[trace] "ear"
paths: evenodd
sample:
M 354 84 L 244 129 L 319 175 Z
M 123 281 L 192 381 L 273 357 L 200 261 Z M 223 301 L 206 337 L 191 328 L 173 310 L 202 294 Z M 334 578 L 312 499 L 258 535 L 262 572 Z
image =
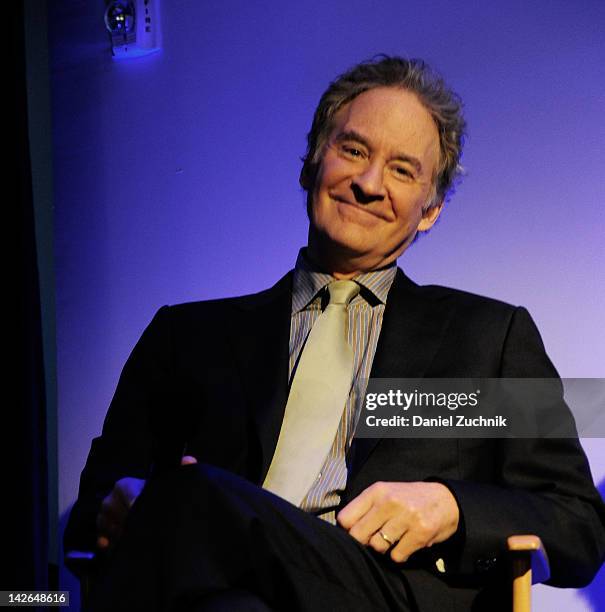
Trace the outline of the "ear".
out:
M 305 191 L 309 192 L 313 189 L 316 176 L 317 172 L 317 168 L 309 161 L 305 159 L 303 163 L 299 177 L 299 184 Z
M 309 190 L 309 183 L 307 170 L 306 166 L 306 162 L 302 167 L 299 177 L 299 183 L 302 188 L 307 191 Z
M 422 214 L 422 218 L 418 226 L 417 231 L 428 231 L 434 224 L 437 220 L 443 208 L 444 202 L 442 199 L 440 202 L 424 210 Z

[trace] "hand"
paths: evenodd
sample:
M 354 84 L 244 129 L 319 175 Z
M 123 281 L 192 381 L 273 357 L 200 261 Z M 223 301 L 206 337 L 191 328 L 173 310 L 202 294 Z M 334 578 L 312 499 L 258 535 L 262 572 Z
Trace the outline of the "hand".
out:
M 407 560 L 411 554 L 418 550 L 446 540 L 456 532 L 459 520 L 459 508 L 453 495 L 444 484 L 430 482 L 377 482 L 366 489 L 341 510 L 337 517 L 337 522 L 353 537 L 362 544 L 370 546 L 379 553 L 389 552 L 393 561 L 401 563 Z M 380 531 L 390 540 L 391 544 L 381 536 Z
M 181 462 L 181 466 L 196 464 L 198 463 L 197 458 L 193 456 L 186 455 L 182 457 Z
M 125 477 L 116 482 L 111 492 L 102 501 L 101 508 L 96 520 L 98 531 L 97 546 L 104 550 L 109 548 L 115 544 L 121 536 L 124 524 L 129 511 L 135 501 L 142 491 L 145 485 L 146 480 L 130 477 Z
M 104 498 L 96 521 L 98 530 L 97 546 L 104 551 L 115 545 L 121 536 L 124 524 L 130 509 L 144 488 L 146 480 L 130 477 L 125 477 L 116 482 L 110 494 Z M 189 465 L 197 463 L 197 459 L 192 456 L 184 456 L 181 460 L 181 465 Z

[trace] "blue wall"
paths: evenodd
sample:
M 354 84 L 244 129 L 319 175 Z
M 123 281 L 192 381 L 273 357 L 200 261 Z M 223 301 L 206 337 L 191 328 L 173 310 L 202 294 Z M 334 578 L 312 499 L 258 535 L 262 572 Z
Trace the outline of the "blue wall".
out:
M 163 51 L 142 59 L 113 62 L 102 22 L 103 1 L 92 2 L 49 2 L 55 171 L 60 507 L 63 516 L 76 496 L 77 480 L 93 436 L 98 433 L 123 362 L 146 324 L 161 304 L 254 292 L 271 284 L 293 265 L 298 248 L 307 240 L 304 198 L 298 185 L 299 162 L 315 104 L 330 79 L 354 63 L 380 52 L 423 57 L 442 72 L 465 100 L 470 133 L 463 162 L 469 173 L 437 226 L 405 254 L 399 262 L 416 281 L 450 285 L 528 306 L 540 327 L 550 354 L 564 377 L 605 377 L 605 334 L 602 323 L 605 295 L 604 205 L 603 200 L 605 67 L 605 5 L 599 0 L 572 3 L 555 0 L 539 2 L 347 1 L 293 3 L 165 1 L 162 6 Z M 585 610 L 598 596 L 598 585 L 580 594 L 541 590 L 536 609 Z M 597 480 L 605 477 L 605 448 L 601 439 L 586 441 Z

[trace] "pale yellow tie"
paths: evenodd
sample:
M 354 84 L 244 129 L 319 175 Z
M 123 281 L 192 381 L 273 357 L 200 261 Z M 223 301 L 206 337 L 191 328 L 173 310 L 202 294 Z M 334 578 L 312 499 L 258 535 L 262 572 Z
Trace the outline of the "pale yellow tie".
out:
M 348 304 L 359 291 L 361 287 L 353 281 L 333 281 L 328 287 L 331 301 L 313 326 L 301 355 L 291 387 L 276 449 L 268 472 L 263 487 L 296 505 L 300 505 L 320 471 L 333 443 L 350 390 L 353 377 L 353 352 L 345 337 Z

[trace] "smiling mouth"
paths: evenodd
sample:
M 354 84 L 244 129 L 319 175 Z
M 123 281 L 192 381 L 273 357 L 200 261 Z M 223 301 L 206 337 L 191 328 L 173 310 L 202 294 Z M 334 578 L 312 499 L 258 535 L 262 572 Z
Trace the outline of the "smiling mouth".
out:
M 389 221 L 385 216 L 371 209 L 366 205 L 361 205 L 350 201 L 343 198 L 339 196 L 332 195 L 331 198 L 335 201 L 352 207 L 362 212 L 382 220 Z

